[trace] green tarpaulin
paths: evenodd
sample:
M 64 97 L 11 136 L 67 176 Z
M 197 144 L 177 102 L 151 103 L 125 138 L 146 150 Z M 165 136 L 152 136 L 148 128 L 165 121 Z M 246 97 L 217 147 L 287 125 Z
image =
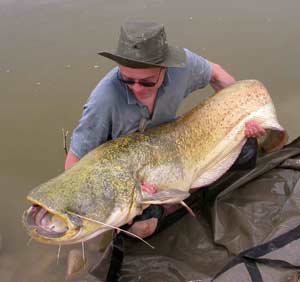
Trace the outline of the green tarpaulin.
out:
M 125 240 L 123 264 L 119 281 L 125 282 L 136 281 L 163 281 L 167 282 L 186 281 L 195 282 L 218 281 L 249 281 L 280 282 L 297 281 L 297 274 L 300 267 L 300 137 L 277 152 L 259 158 L 256 168 L 252 170 L 229 172 L 216 183 L 193 194 L 187 201 L 197 215 L 195 219 L 188 213 L 147 241 L 156 248 L 152 249 L 137 240 Z

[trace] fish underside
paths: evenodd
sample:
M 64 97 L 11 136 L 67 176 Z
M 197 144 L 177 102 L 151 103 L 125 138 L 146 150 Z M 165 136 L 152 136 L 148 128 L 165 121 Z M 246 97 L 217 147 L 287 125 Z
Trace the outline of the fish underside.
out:
M 258 80 L 244 80 L 224 89 L 208 99 L 188 113 L 173 122 L 147 130 L 142 133 L 135 133 L 112 140 L 101 145 L 89 153 L 70 169 L 32 190 L 26 198 L 33 204 L 23 213 L 23 223 L 28 233 L 32 238 L 44 243 L 55 244 L 71 244 L 86 241 L 110 229 L 127 223 L 151 204 L 178 203 L 187 198 L 191 188 L 197 188 L 205 186 L 215 181 L 227 171 L 237 158 L 246 140 L 244 133 L 245 123 L 250 120 L 254 120 L 267 130 L 267 135 L 260 145 L 267 151 L 279 150 L 287 140 L 287 134 L 278 122 L 273 102 L 265 87 Z M 152 196 L 141 191 L 140 187 L 143 181 L 158 186 L 158 192 Z

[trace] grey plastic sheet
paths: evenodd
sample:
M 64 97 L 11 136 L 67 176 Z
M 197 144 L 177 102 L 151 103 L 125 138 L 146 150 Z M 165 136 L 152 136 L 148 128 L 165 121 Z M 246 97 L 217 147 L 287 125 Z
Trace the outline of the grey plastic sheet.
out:
M 187 214 L 170 226 L 148 240 L 156 249 L 152 249 L 137 240 L 125 240 L 125 255 L 122 267 L 120 282 L 137 281 L 188 281 L 192 282 L 223 281 L 273 281 L 284 282 L 293 281 L 300 269 L 300 172 L 299 168 L 300 150 L 300 137 L 278 152 L 260 157 L 255 169 L 247 171 L 236 171 L 228 173 L 215 183 L 194 193 L 188 201 L 197 215 L 196 219 Z

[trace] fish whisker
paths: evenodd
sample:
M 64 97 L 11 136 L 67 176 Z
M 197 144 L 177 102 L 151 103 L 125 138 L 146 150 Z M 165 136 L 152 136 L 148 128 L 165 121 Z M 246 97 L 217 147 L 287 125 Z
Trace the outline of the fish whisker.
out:
M 101 224 L 108 227 L 112 228 L 125 233 L 134 237 L 140 240 L 147 245 L 153 249 L 154 249 L 154 246 L 153 246 L 146 241 L 144 240 L 140 237 L 136 235 L 135 234 L 120 228 L 112 225 L 95 220 L 81 215 L 75 213 L 70 211 L 67 211 L 67 213 L 71 214 L 83 219 L 100 224 Z
M 57 260 L 57 264 L 59 264 L 59 260 L 61 249 L 61 245 L 59 245 L 58 249 Z
M 82 257 L 84 265 L 85 268 L 85 251 L 84 242 L 83 241 L 81 242 L 82 246 Z
M 34 239 L 30 237 L 28 241 L 27 242 L 27 246 L 29 246 L 31 242 L 31 241 Z
M 196 217 L 196 216 L 192 209 L 183 201 L 180 202 L 180 203 L 183 207 L 187 209 L 187 210 L 190 214 L 191 215 L 194 217 Z

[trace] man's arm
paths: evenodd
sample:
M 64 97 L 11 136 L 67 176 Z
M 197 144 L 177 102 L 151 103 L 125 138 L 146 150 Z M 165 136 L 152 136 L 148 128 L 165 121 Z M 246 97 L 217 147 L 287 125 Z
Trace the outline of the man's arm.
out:
M 212 88 L 217 92 L 230 85 L 235 83 L 236 81 L 234 77 L 232 76 L 219 65 L 214 63 L 210 62 L 212 71 L 211 72 L 211 77 L 210 82 L 209 82 Z
M 72 150 L 69 150 L 69 151 L 66 158 L 65 163 L 65 170 L 69 169 L 70 168 L 77 162 L 80 160 L 75 154 L 70 151 Z

